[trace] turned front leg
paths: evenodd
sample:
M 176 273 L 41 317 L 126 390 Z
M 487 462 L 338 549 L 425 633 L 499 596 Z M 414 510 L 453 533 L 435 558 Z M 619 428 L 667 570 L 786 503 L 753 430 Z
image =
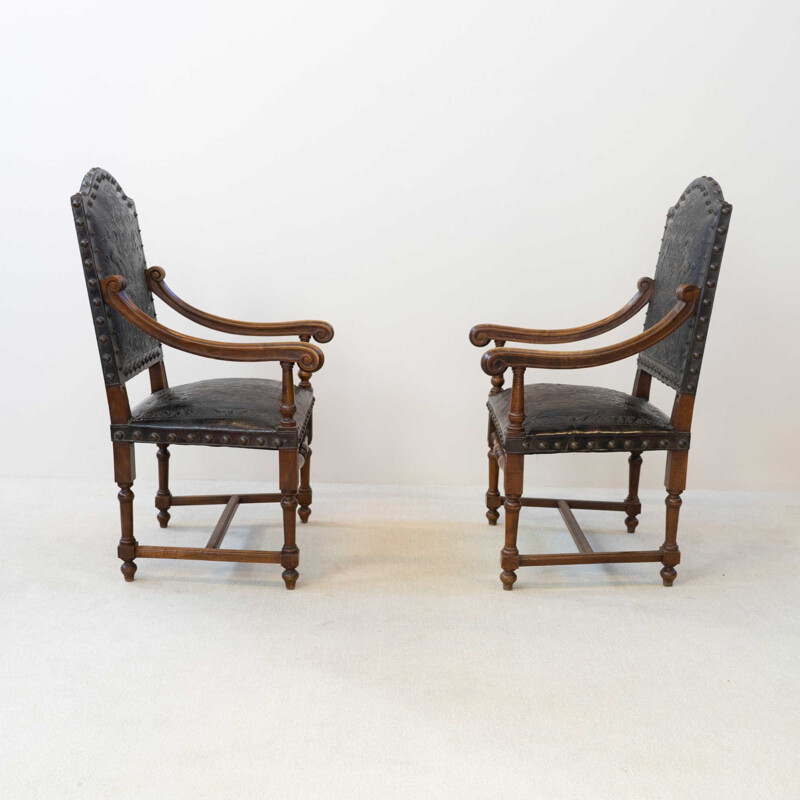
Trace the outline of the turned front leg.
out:
M 283 515 L 284 543 L 281 553 L 281 565 L 285 568 L 282 577 L 288 590 L 294 590 L 298 576 L 299 550 L 296 544 L 296 531 L 298 476 L 298 449 L 294 446 L 290 449 L 280 449 L 279 454 L 279 464 L 281 499 L 281 506 Z M 297 431 L 295 416 L 296 410 L 292 370 L 293 366 L 292 362 L 281 362 L 282 372 L 282 399 L 280 409 L 282 419 L 279 425 L 279 431 Z
M 126 582 L 133 581 L 137 566 L 135 562 L 135 549 L 138 544 L 134 536 L 133 515 L 133 504 L 134 494 L 131 488 L 135 479 L 134 444 L 125 442 L 113 442 L 115 480 L 120 488 L 118 495 L 120 507 L 121 536 L 118 547 L 118 557 L 124 561 L 120 568 Z
M 505 458 L 504 483 L 505 499 L 504 505 L 505 519 L 505 539 L 504 546 L 501 552 L 501 566 L 503 570 L 500 576 L 504 590 L 511 590 L 517 578 L 515 570 L 519 568 L 519 552 L 516 545 L 519 518 L 521 506 L 520 500 L 523 487 L 524 455 L 516 454 L 507 454 Z
M 279 454 L 281 505 L 283 516 L 284 542 L 281 552 L 281 564 L 284 568 L 282 576 L 288 590 L 294 589 L 298 576 L 297 567 L 299 563 L 299 550 L 296 544 L 296 532 L 298 472 L 298 455 L 297 450 L 281 450 Z
M 688 461 L 688 451 L 670 451 L 667 458 L 666 478 L 665 482 L 667 491 L 666 506 L 666 529 L 665 540 L 661 548 L 663 568 L 660 572 L 664 586 L 671 587 L 677 575 L 675 567 L 680 561 L 680 554 L 677 542 L 677 537 L 679 514 L 682 503 L 680 495 L 685 490 Z
M 503 571 L 500 576 L 504 590 L 511 590 L 517 578 L 515 570 L 519 568 L 519 552 L 516 545 L 519 515 L 521 506 L 520 500 L 523 488 L 524 455 L 518 453 L 514 454 L 506 452 L 504 461 L 505 525 L 505 542 L 501 555 L 501 564 Z M 511 401 L 508 418 L 509 422 L 506 432 L 507 440 L 524 436 L 524 367 L 514 367 Z

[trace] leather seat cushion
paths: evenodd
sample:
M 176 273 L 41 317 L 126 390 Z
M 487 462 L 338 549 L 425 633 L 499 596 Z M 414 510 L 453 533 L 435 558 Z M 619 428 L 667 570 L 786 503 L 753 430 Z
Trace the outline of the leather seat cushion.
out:
M 525 416 L 523 426 L 526 436 L 535 436 L 539 434 L 609 433 L 672 432 L 673 427 L 668 416 L 650 402 L 623 392 L 596 386 L 549 384 L 528 384 L 524 388 Z M 490 395 L 488 405 L 498 429 L 505 438 L 511 399 L 511 388 L 495 395 Z
M 282 385 L 280 380 L 240 378 L 224 378 L 201 381 L 172 387 L 153 393 L 133 409 L 131 420 L 126 426 L 112 426 L 112 430 L 124 428 L 126 440 L 131 431 L 160 432 L 204 431 L 213 434 L 213 442 L 217 444 L 217 435 L 226 432 L 233 434 L 273 434 L 279 431 Z M 302 441 L 314 401 L 313 391 L 296 387 L 295 393 L 297 440 Z M 294 435 L 281 430 L 280 436 L 294 440 Z M 238 444 L 237 438 L 233 437 L 232 444 Z

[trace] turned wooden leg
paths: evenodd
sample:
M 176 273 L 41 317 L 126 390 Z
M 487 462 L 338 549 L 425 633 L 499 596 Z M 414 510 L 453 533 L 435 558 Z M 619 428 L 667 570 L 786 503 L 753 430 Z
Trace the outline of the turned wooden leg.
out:
M 157 518 L 161 528 L 166 528 L 171 516 L 168 511 L 171 505 L 172 496 L 169 490 L 169 461 L 170 455 L 167 444 L 163 444 L 158 446 L 157 458 L 158 462 L 158 469 L 159 487 L 155 499 L 155 505 L 159 510 Z
M 113 442 L 115 480 L 120 488 L 118 496 L 120 507 L 121 533 L 118 549 L 118 556 L 124 561 L 120 568 L 127 583 L 133 581 L 137 566 L 135 562 L 135 549 L 138 544 L 134 536 L 133 517 L 133 503 L 134 495 L 131 489 L 135 478 L 134 444 L 125 442 Z
M 501 496 L 498 490 L 499 476 L 499 465 L 492 448 L 488 451 L 489 471 L 489 483 L 485 498 L 487 510 L 486 515 L 490 525 L 495 526 L 500 515 L 498 509 L 502 505 Z
M 307 523 L 311 512 L 310 506 L 312 501 L 312 490 L 310 484 L 310 472 L 312 449 L 306 444 L 304 461 L 300 471 L 300 483 L 297 494 L 298 503 L 300 504 L 298 514 L 302 523 Z
M 632 451 L 628 459 L 629 467 L 629 486 L 628 495 L 625 500 L 626 508 L 625 510 L 627 515 L 625 521 L 626 528 L 628 533 L 634 533 L 638 523 L 638 514 L 641 513 L 641 504 L 638 495 L 638 491 L 641 467 L 642 463 L 641 451 Z
M 676 542 L 680 509 L 682 502 L 680 495 L 685 488 L 688 462 L 688 451 L 669 451 L 667 458 L 665 482 L 667 491 L 666 506 L 666 531 L 665 540 L 661 548 L 663 567 L 660 572 L 664 586 L 671 587 L 677 575 L 675 567 L 680 561 L 680 553 Z
M 299 550 L 296 544 L 296 523 L 298 476 L 298 452 L 294 449 L 281 449 L 279 453 L 281 504 L 283 514 L 284 542 L 281 552 L 281 564 L 284 568 L 282 576 L 288 590 L 294 589 L 298 576 L 297 568 L 299 561 Z
M 505 499 L 504 505 L 505 515 L 505 543 L 501 553 L 501 564 L 503 571 L 500 576 L 504 590 L 512 590 L 513 585 L 517 578 L 515 571 L 519 566 L 519 552 L 516 545 L 519 515 L 521 506 L 520 502 L 523 486 L 524 456 L 520 454 L 507 454 L 505 458 L 504 483 Z

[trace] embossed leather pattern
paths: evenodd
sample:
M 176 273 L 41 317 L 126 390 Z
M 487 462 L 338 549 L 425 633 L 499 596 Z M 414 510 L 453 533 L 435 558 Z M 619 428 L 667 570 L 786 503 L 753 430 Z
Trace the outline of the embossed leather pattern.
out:
M 695 316 L 667 338 L 640 354 L 638 361 L 640 367 L 679 392 L 690 394 L 696 393 L 699 374 L 731 211 L 731 204 L 726 204 L 720 186 L 712 178 L 699 178 L 690 185 L 673 208 L 668 213 L 655 275 L 655 289 L 646 314 L 645 329 L 651 327 L 664 317 L 676 302 L 675 291 L 682 284 L 692 284 L 701 288 L 699 309 Z
M 155 318 L 153 299 L 146 282 L 146 265 L 135 206 L 119 184 L 109 173 L 97 168 L 87 173 L 81 186 L 81 191 L 71 198 L 77 233 L 106 383 L 110 385 L 123 383 L 162 359 L 161 344 L 122 318 L 104 304 L 99 284 L 102 279 L 118 273 L 126 278 L 128 294 L 145 313 Z
M 295 389 L 296 430 L 280 430 L 282 381 L 266 379 L 236 379 L 223 378 L 202 381 L 176 386 L 153 393 L 133 409 L 129 424 L 111 426 L 112 439 L 119 441 L 142 441 L 181 444 L 232 446 L 262 449 L 296 448 L 303 440 L 309 422 L 314 401 L 313 391 L 299 387 Z
M 623 392 L 601 387 L 542 383 L 526 385 L 524 389 L 525 418 L 523 423 L 524 437 L 507 437 L 508 419 L 512 389 L 490 396 L 487 404 L 496 430 L 500 436 L 505 450 L 510 453 L 545 452 L 606 452 L 616 450 L 667 450 L 688 449 L 690 441 L 689 433 L 675 431 L 668 416 L 650 402 Z

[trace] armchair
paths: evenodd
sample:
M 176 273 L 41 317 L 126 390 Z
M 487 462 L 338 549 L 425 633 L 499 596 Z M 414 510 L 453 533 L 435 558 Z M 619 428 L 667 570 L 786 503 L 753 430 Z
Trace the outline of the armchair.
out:
M 694 401 L 732 206 L 724 200 L 720 186 L 711 178 L 697 178 L 668 213 L 655 279 L 641 278 L 636 295 L 619 311 L 595 323 L 571 329 L 539 330 L 489 324 L 475 326 L 470 333 L 471 343 L 482 348 L 493 340 L 496 346 L 482 354 L 481 367 L 492 378 L 489 399 L 489 486 L 486 496 L 488 524 L 496 525 L 501 505 L 505 513 L 505 543 L 501 553 L 501 581 L 505 590 L 512 590 L 518 567 L 591 563 L 660 562 L 663 584 L 671 587 L 681 558 L 677 542 L 678 517 L 686 478 Z M 581 452 L 598 453 L 629 452 L 628 494 L 624 501 L 593 501 L 522 497 L 525 455 Z M 634 534 L 641 511 L 638 489 L 643 451 L 666 450 L 666 536 L 660 550 L 644 551 L 595 552 L 573 514 L 574 509 L 623 511 L 627 531 Z M 577 547 L 578 553 L 520 555 L 517 546 L 517 529 L 521 507 L 557 507 Z M 638 354 L 638 366 L 631 394 L 599 387 L 524 382 L 526 369 L 578 369 L 611 363 Z M 611 346 L 581 351 L 548 351 L 505 347 L 507 342 L 550 344 L 580 341 L 614 329 L 647 306 L 644 332 Z M 669 416 L 648 401 L 653 376 L 676 391 L 672 412 Z M 504 389 L 504 374 L 510 367 L 513 377 L 511 389 Z M 500 469 L 504 470 L 504 494 L 498 491 Z
M 118 548 L 124 580 L 133 581 L 139 557 L 282 564 L 285 587 L 294 589 L 298 576 L 299 550 L 296 544 L 296 516 L 307 523 L 312 499 L 310 480 L 313 393 L 310 376 L 324 365 L 323 352 L 309 340 L 325 343 L 333 338 L 333 328 L 326 322 L 249 323 L 218 317 L 196 309 L 183 301 L 164 284 L 165 271 L 160 267 L 146 268 L 135 206 L 110 173 L 96 168 L 88 172 L 71 203 L 103 373 L 110 416 L 115 478 L 120 490 L 121 537 Z M 279 451 L 279 493 L 173 496 L 169 489 L 169 445 L 232 447 Z M 205 547 L 140 546 L 133 533 L 134 445 L 147 442 L 157 445 L 159 487 L 155 499 L 159 524 L 166 529 L 171 517 L 169 508 L 188 505 L 224 504 L 222 515 Z M 230 361 L 279 362 L 282 379 L 215 379 L 169 387 L 164 364 L 162 344 L 203 357 Z M 283 515 L 284 544 L 280 551 L 222 549 L 221 544 L 240 503 L 280 503 Z M 156 321 L 153 293 L 192 321 L 222 332 L 255 336 L 298 336 L 299 341 L 271 343 L 229 343 L 197 338 L 174 331 Z M 132 409 L 127 396 L 126 382 L 148 369 L 152 394 Z M 294 385 L 293 370 L 297 364 L 299 385 Z

